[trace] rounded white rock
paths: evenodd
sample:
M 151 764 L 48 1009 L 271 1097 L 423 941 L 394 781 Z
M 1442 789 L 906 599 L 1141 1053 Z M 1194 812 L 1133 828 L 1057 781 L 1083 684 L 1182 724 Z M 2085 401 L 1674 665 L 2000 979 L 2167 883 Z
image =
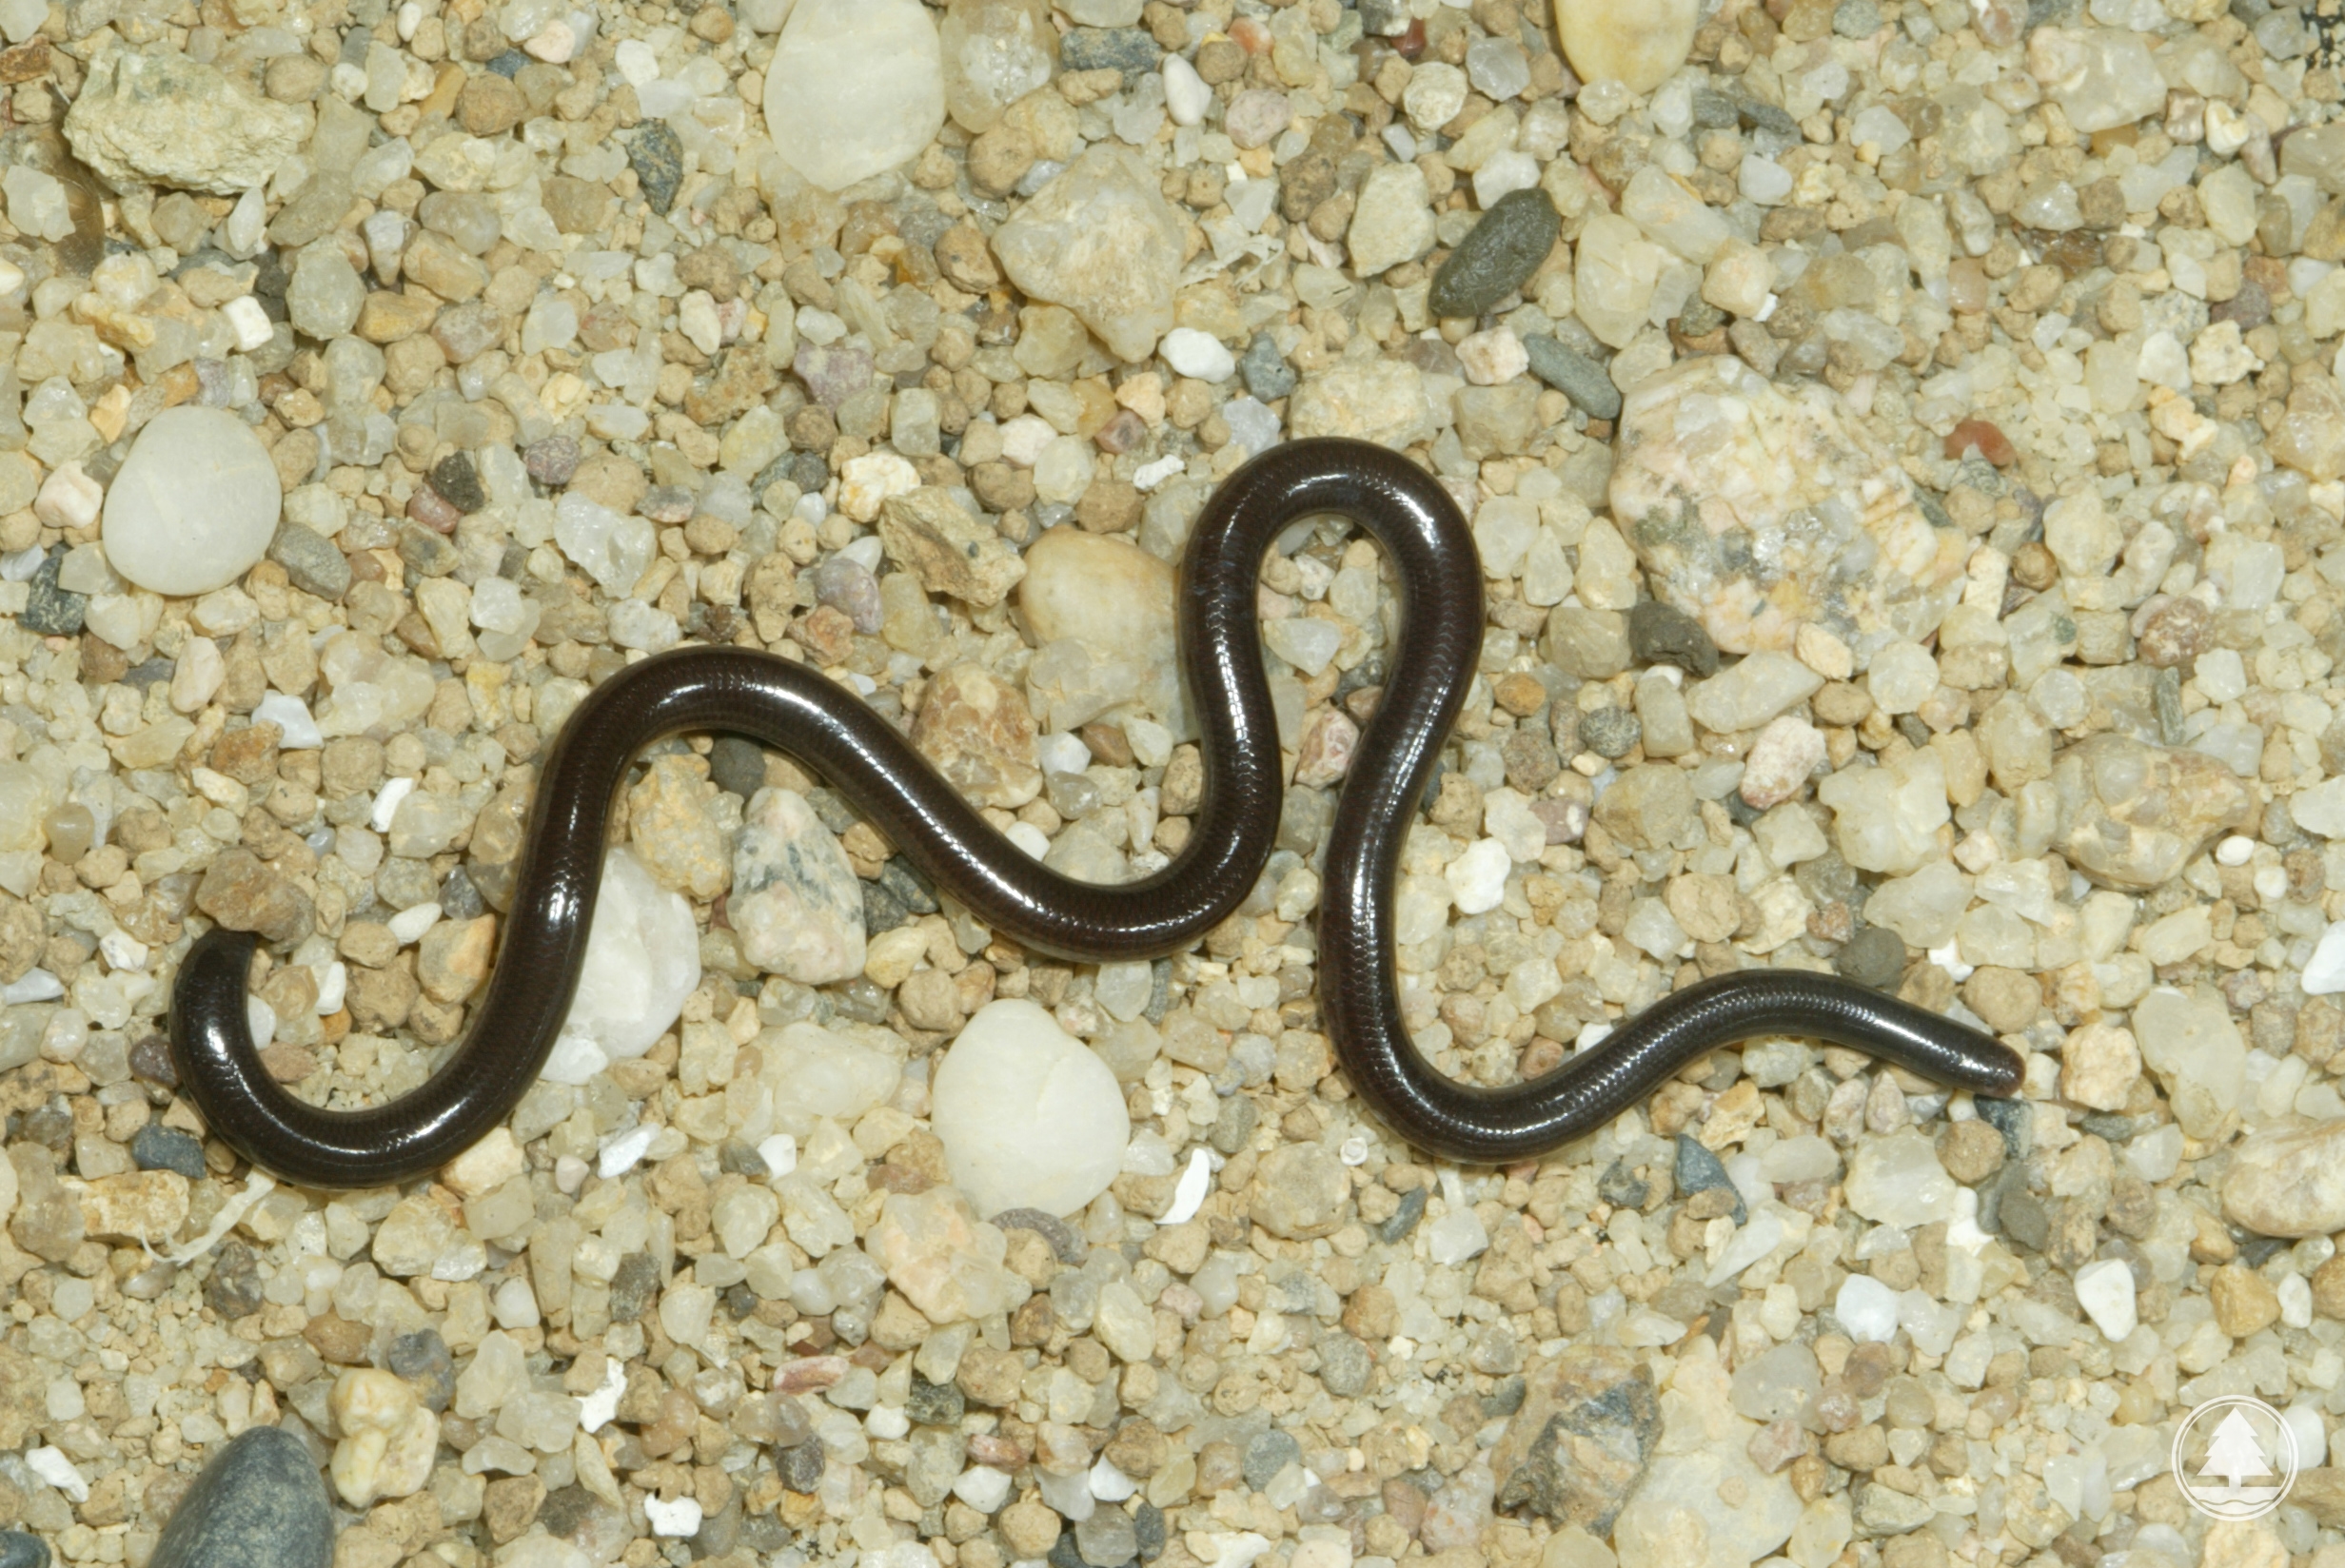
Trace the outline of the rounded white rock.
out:
M 934 1078 L 932 1120 L 953 1180 L 985 1216 L 1026 1206 L 1063 1216 L 1081 1208 L 1106 1189 L 1119 1172 L 1130 1138 L 1130 1124 L 1121 1090 L 1109 1065 L 1060 1028 L 1048 1011 L 1031 1001 L 1004 999 L 985 1005 L 965 1024 Z
M 765 79 L 764 107 L 769 132 L 780 155 L 813 185 L 836 191 L 898 167 L 916 155 L 941 128 L 945 114 L 945 87 L 940 40 L 936 21 L 919 0 L 799 0 L 784 25 Z
M 278 526 L 282 501 L 281 482 L 267 452 L 248 424 L 222 409 L 184 406 L 164 411 L 147 424 L 108 491 L 103 511 L 103 542 L 108 564 L 129 582 L 169 598 L 205 594 L 234 581 L 263 559 Z

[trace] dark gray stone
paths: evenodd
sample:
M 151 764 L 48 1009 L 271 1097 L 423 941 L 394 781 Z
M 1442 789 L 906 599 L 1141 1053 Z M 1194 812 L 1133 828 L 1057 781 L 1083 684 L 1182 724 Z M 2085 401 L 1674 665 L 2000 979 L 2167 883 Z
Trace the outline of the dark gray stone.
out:
M 1266 403 L 1289 395 L 1297 384 L 1298 375 L 1280 353 L 1274 341 L 1266 333 L 1257 333 L 1239 363 L 1239 371 L 1251 395 Z
M 628 142 L 629 161 L 636 173 L 645 200 L 655 212 L 664 216 L 670 209 L 681 180 L 683 149 L 680 138 L 664 122 L 653 121 L 641 127 Z
M 1733 1214 L 1738 1225 L 1747 1219 L 1746 1205 L 1719 1157 L 1690 1135 L 1680 1133 L 1676 1139 L 1675 1186 L 1679 1198 L 1688 1198 L 1702 1191 L 1724 1188 L 1734 1195 Z
M 1738 104 L 1741 121 L 1745 127 L 1768 132 L 1780 136 L 1799 138 L 1802 134 L 1797 121 L 1784 109 L 1753 97 L 1743 97 Z
M 30 599 L 18 621 L 25 630 L 49 636 L 73 636 L 82 632 L 88 595 L 64 590 L 57 585 L 65 553 L 59 550 L 47 557 L 29 582 Z
M 755 741 L 737 735 L 720 735 L 715 740 L 710 756 L 711 777 L 719 788 L 747 800 L 765 786 L 765 754 Z
M 1628 613 L 1627 628 L 1631 656 L 1639 664 L 1671 664 L 1696 676 L 1706 677 L 1717 673 L 1720 654 L 1713 639 L 1697 619 L 1684 612 L 1658 600 L 1645 600 Z
M 942 1427 L 957 1427 L 966 1414 L 966 1397 L 954 1382 L 932 1383 L 915 1372 L 906 1402 L 906 1413 L 910 1420 L 920 1424 Z
M 1733 128 L 1739 124 L 1740 112 L 1736 100 L 1730 95 L 1707 88 L 1697 88 L 1691 93 L 1691 105 L 1695 126 L 1705 129 Z
M 1223 1099 L 1208 1139 L 1215 1149 L 1226 1156 L 1234 1155 L 1251 1141 L 1259 1119 L 1259 1109 L 1249 1096 L 1238 1094 Z
M 1349 1334 L 1331 1333 L 1321 1340 L 1317 1346 L 1320 1362 L 1319 1379 L 1330 1394 L 1339 1398 L 1353 1398 L 1365 1392 L 1372 1372 L 1372 1359 L 1367 1346 Z
M 2112 1113 L 2098 1113 L 2084 1117 L 2080 1125 L 2084 1130 L 2112 1144 L 2122 1144 L 2130 1141 L 2136 1131 L 2136 1125 L 2132 1117 Z
M 1876 990 L 1886 990 L 1895 986 L 1903 972 L 1906 956 L 1904 942 L 1894 932 L 1882 927 L 1869 927 L 1856 934 L 1834 957 L 1834 969 L 1843 977 Z
M 770 1166 L 756 1147 L 741 1139 L 726 1139 L 719 1147 L 719 1171 L 723 1174 L 739 1174 L 757 1182 L 763 1182 L 770 1177 Z
M 1421 1186 L 1401 1195 L 1397 1210 L 1377 1227 L 1378 1239 L 1388 1245 L 1396 1244 L 1410 1234 L 1423 1218 L 1428 1205 L 1428 1190 Z
M 787 1489 L 803 1494 L 813 1493 L 820 1483 L 825 1464 L 825 1458 L 820 1438 L 809 1437 L 802 1442 L 778 1450 L 776 1457 L 778 1477 Z
M 1253 1438 L 1243 1452 L 1242 1472 L 1249 1487 L 1256 1491 L 1263 1490 L 1288 1464 L 1299 1462 L 1302 1451 L 1298 1440 L 1286 1430 L 1272 1428 Z
M 202 1180 L 207 1174 L 201 1142 L 186 1132 L 151 1123 L 140 1128 L 134 1136 L 131 1148 L 134 1163 L 142 1170 L 158 1169 L 175 1171 L 192 1181 Z
M 1428 307 L 1436 317 L 1475 318 L 1518 289 L 1544 262 L 1561 234 L 1562 220 L 1547 193 L 1536 186 L 1510 192 L 1495 202 L 1435 273 L 1428 296 Z
M 1641 1209 L 1650 1197 L 1650 1184 L 1636 1175 L 1624 1160 L 1616 1159 L 1601 1177 L 1599 1183 L 1599 1197 L 1615 1207 Z
M 1136 28 L 1105 29 L 1079 27 L 1071 29 L 1060 42 L 1061 70 L 1070 72 L 1114 68 L 1123 73 L 1127 88 L 1136 84 L 1139 78 L 1156 69 L 1164 52 L 1148 30 Z
M 1601 757 L 1616 759 L 1627 754 L 1641 740 L 1641 722 L 1634 714 L 1619 707 L 1609 706 L 1582 715 L 1579 721 L 1579 734 L 1582 744 Z
M 1532 373 L 1551 387 L 1564 393 L 1574 405 L 1592 418 L 1616 419 L 1624 402 L 1606 368 L 1592 358 L 1548 336 L 1534 334 L 1522 340 Z
M 49 1568 L 51 1558 L 47 1545 L 32 1536 L 20 1531 L 0 1531 L 0 1568 Z
M 1137 1505 L 1133 1514 L 1133 1524 L 1139 1558 L 1144 1561 L 1153 1561 L 1163 1552 L 1168 1539 L 1168 1531 L 1164 1514 L 1156 1506 L 1143 1499 Z
M 1973 1101 L 1979 1115 L 2003 1136 L 2007 1157 L 2015 1161 L 2025 1159 L 2032 1150 L 2032 1107 L 2023 1100 L 1978 1096 Z
M 883 864 L 876 885 L 884 888 L 912 913 L 917 915 L 936 913 L 940 910 L 933 890 L 907 860 L 896 856 Z
M 2002 1188 L 1996 1208 L 1996 1217 L 2000 1233 L 2008 1240 L 2029 1251 L 2042 1252 L 2049 1239 L 2052 1216 L 2046 1202 L 2027 1190 L 2022 1181 Z
M 1575 1522 L 1599 1538 L 1609 1534 L 1618 1513 L 1641 1481 L 1662 1429 L 1652 1374 L 1637 1356 L 1613 1347 L 1574 1346 L 1564 1352 L 1514 1417 L 1492 1458 L 1492 1471 L 1503 1478 L 1494 1502 L 1501 1511 L 1527 1506 L 1557 1523 Z
M 256 1257 L 247 1245 L 233 1237 L 223 1243 L 215 1254 L 215 1262 L 203 1292 L 206 1303 L 220 1319 L 231 1321 L 257 1313 L 263 1304 L 263 1285 L 258 1274 Z
M 468 515 L 485 508 L 488 499 L 471 457 L 466 453 L 459 451 L 450 454 L 433 466 L 429 476 L 432 488 L 444 500 L 459 511 Z
M 1514 1373 L 1502 1378 L 1480 1401 L 1485 1417 L 1492 1420 L 1512 1417 L 1526 1401 L 1527 1395 L 1527 1380 L 1524 1374 Z
M 659 1290 L 659 1266 L 649 1253 L 627 1254 L 621 1260 L 610 1285 L 610 1315 L 614 1323 L 632 1323 L 638 1321 Z
M 254 1427 L 233 1440 L 199 1475 L 162 1533 L 149 1562 L 151 1568 L 330 1568 L 335 1528 L 324 1481 L 305 1446 L 295 1437 L 276 1427 Z
M 415 1386 L 422 1403 L 435 1412 L 444 1410 L 453 1394 L 454 1379 L 451 1351 L 437 1330 L 426 1328 L 396 1337 L 386 1352 L 387 1368 Z
M 292 583 L 302 591 L 331 602 L 339 600 L 350 586 L 352 576 L 347 558 L 328 539 L 299 523 L 286 522 L 280 524 L 268 550 L 268 557 L 284 568 Z
M 864 883 L 862 892 L 863 918 L 867 936 L 876 936 L 908 923 L 911 918 L 910 912 L 894 893 L 876 882 Z
M 509 80 L 515 78 L 529 63 L 529 57 L 518 50 L 508 49 L 485 63 L 489 70 Z

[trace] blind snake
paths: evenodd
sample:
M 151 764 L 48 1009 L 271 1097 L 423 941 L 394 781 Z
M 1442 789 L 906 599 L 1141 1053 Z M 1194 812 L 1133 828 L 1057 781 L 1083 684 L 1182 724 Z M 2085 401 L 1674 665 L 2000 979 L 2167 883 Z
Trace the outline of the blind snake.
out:
M 1765 967 L 1714 977 L 1675 992 L 1539 1080 L 1496 1088 L 1457 1083 L 1426 1061 L 1406 1033 L 1393 972 L 1392 890 L 1409 824 L 1476 672 L 1484 623 L 1481 565 L 1467 522 L 1450 498 L 1418 467 L 1382 446 L 1314 439 L 1280 446 L 1246 463 L 1218 489 L 1196 521 L 1179 574 L 1178 641 L 1199 724 L 1206 783 L 1189 843 L 1170 865 L 1144 879 L 1112 887 L 1068 880 L 994 832 L 897 731 L 818 671 L 763 652 L 713 645 L 651 656 L 609 678 L 581 703 L 546 755 L 499 958 L 467 1034 L 424 1085 L 383 1106 L 334 1111 L 304 1103 L 267 1076 L 249 1036 L 245 993 L 254 937 L 216 928 L 191 945 L 174 986 L 172 1040 L 179 1078 L 212 1129 L 256 1164 L 295 1182 L 331 1188 L 392 1185 L 439 1167 L 503 1122 L 541 1070 L 579 982 L 614 796 L 640 747 L 678 732 L 739 732 L 787 752 L 821 774 L 911 860 L 995 931 L 1043 953 L 1092 962 L 1153 957 L 1186 947 L 1231 914 L 1252 889 L 1273 848 L 1282 799 L 1279 738 L 1255 622 L 1264 553 L 1296 520 L 1333 513 L 1364 528 L 1388 553 L 1399 580 L 1402 614 L 1388 683 L 1360 740 L 1326 845 L 1319 934 L 1323 1022 L 1353 1088 L 1394 1131 L 1429 1153 L 1477 1163 L 1524 1160 L 1596 1130 L 1704 1052 L 1760 1034 L 1799 1034 L 1862 1050 L 1953 1087 L 2008 1095 L 2020 1080 L 2018 1057 L 1980 1031 L 1834 976 Z

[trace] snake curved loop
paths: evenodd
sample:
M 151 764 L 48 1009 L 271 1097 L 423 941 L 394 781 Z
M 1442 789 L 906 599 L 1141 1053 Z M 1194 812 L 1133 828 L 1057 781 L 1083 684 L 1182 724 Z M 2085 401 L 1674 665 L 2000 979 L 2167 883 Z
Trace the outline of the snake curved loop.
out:
M 1257 458 L 1228 479 L 1198 518 L 1182 564 L 1176 629 L 1200 734 L 1206 785 L 1188 846 L 1167 868 L 1117 887 L 1078 883 L 1047 869 L 992 830 L 896 729 L 815 670 L 756 650 L 703 646 L 651 657 L 609 678 L 581 705 L 545 758 L 500 956 L 467 1034 L 424 1085 L 383 1106 L 328 1111 L 298 1100 L 266 1074 L 248 1032 L 245 990 L 253 937 L 215 929 L 192 945 L 175 984 L 172 1038 L 179 1077 L 212 1128 L 256 1164 L 296 1182 L 336 1188 L 394 1184 L 440 1166 L 501 1124 L 541 1071 L 578 986 L 615 794 L 642 745 L 680 731 L 739 732 L 785 751 L 820 774 L 918 867 L 995 931 L 1047 954 L 1094 961 L 1154 957 L 1190 944 L 1232 913 L 1253 887 L 1273 849 L 1282 800 L 1279 739 L 1256 630 L 1257 579 L 1263 556 L 1294 521 L 1331 513 L 1360 525 L 1384 548 L 1397 575 L 1403 615 L 1381 700 L 1360 741 L 1325 850 L 1320 945 L 1324 1022 L 1356 1090 L 1399 1133 L 1431 1153 L 1475 1162 L 1528 1158 L 1597 1128 L 1703 1051 L 1759 1033 L 1805 1034 L 1871 1052 L 1952 1086 L 2008 1094 L 2020 1078 L 2017 1059 L 1988 1036 L 1830 976 L 1767 969 L 1718 977 L 1665 998 L 1593 1049 L 1534 1082 L 1494 1088 L 1457 1084 L 1422 1058 L 1404 1028 L 1392 968 L 1391 895 L 1407 830 L 1475 674 L 1483 630 L 1482 573 L 1467 523 L 1447 493 L 1406 459 L 1368 443 L 1325 440 L 1293 442 Z

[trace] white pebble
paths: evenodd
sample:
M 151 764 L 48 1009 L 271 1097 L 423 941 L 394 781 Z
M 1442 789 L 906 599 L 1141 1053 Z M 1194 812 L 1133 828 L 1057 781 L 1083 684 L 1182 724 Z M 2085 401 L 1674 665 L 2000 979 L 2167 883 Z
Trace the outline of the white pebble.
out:
M 439 921 L 443 912 L 440 905 L 434 902 L 414 906 L 398 913 L 385 923 L 387 928 L 403 946 L 416 942 Z
M 2330 927 L 2320 939 L 2311 959 L 2306 963 L 2300 987 L 2307 994 L 2319 995 L 2345 991 L 2345 921 Z
M 191 598 L 235 580 L 263 559 L 278 524 L 283 496 L 275 465 L 250 426 L 224 409 L 188 405 L 164 410 L 145 426 L 105 497 L 103 539 L 109 564 L 131 583 L 165 596 Z
M 62 464 L 45 480 L 33 507 L 39 519 L 47 525 L 62 529 L 86 529 L 97 519 L 104 496 L 103 488 L 84 472 L 78 461 Z
M 1882 1283 L 1866 1275 L 1850 1275 L 1843 1283 L 1836 1298 L 1834 1309 L 1843 1330 L 1858 1343 L 1889 1343 L 1895 1336 L 1899 1325 L 1897 1294 Z
M 660 1129 L 657 1127 L 640 1126 L 607 1141 L 601 1147 L 597 1169 L 602 1179 L 611 1180 L 624 1174 L 641 1160 Z
M 242 296 L 227 303 L 221 311 L 235 334 L 238 347 L 246 353 L 251 353 L 268 344 L 273 338 L 273 324 L 258 301 L 250 296 Z
M 1194 1217 L 1210 1190 L 1214 1172 L 1212 1155 L 1203 1147 L 1192 1151 L 1190 1162 L 1176 1186 L 1171 1205 L 1157 1222 L 1168 1226 L 1182 1224 Z
M 2106 1259 L 2086 1265 L 2075 1274 L 2074 1286 L 2079 1303 L 2108 1340 L 2115 1343 L 2130 1337 L 2138 1325 L 2136 1291 L 2130 1265 L 2121 1260 Z
M 38 1478 L 62 1491 L 75 1503 L 86 1502 L 90 1495 L 89 1483 L 69 1459 L 58 1448 L 47 1445 L 26 1451 L 24 1458 L 27 1465 Z
M 1113 1504 L 1126 1500 L 1134 1495 L 1138 1488 L 1133 1479 L 1125 1475 L 1105 1458 L 1100 1458 L 1090 1471 L 1088 1480 L 1091 1493 L 1096 1500 Z
M 1235 361 L 1230 350 L 1211 334 L 1191 327 L 1176 327 L 1166 334 L 1159 347 L 1163 358 L 1180 375 L 1214 383 L 1226 381 L 1235 373 Z
M 1007 1472 L 987 1466 L 972 1466 L 956 1479 L 952 1486 L 952 1493 L 963 1502 L 982 1514 L 991 1514 L 1002 1507 L 1010 1495 L 1013 1480 Z
M 1167 113 L 1176 126 L 1200 125 L 1212 101 L 1212 90 L 1185 58 L 1175 54 L 1166 56 L 1163 69 Z
M 377 833 L 388 833 L 401 802 L 415 790 L 418 781 L 409 775 L 389 779 L 379 791 L 369 817 L 369 824 Z
M 348 971 L 345 962 L 334 960 L 317 971 L 318 997 L 316 1007 L 319 1016 L 328 1016 L 341 1010 L 346 996 Z
M 798 1144 L 795 1135 L 780 1132 L 765 1139 L 758 1145 L 758 1152 L 766 1165 L 769 1180 L 778 1180 L 791 1174 L 796 1170 L 798 1159 Z
M 1504 898 L 1505 882 L 1512 862 L 1504 845 L 1494 838 L 1484 838 L 1471 845 L 1445 870 L 1444 876 L 1462 913 L 1469 915 L 1483 913 L 1496 908 Z
M 324 743 L 324 736 L 307 705 L 299 698 L 280 692 L 271 692 L 262 699 L 253 712 L 254 720 L 277 723 L 282 733 L 279 748 L 286 751 L 320 749 Z
M 932 1122 L 954 1182 L 987 1216 L 1012 1207 L 1035 1207 L 1058 1216 L 1074 1212 L 1099 1195 L 1119 1173 L 1132 1130 L 1120 1086 L 1104 1060 L 1062 1029 L 1049 1012 L 1032 1001 L 1002 999 L 986 1004 L 963 1028 L 934 1075 Z
M 2240 834 L 2225 837 L 2217 847 L 2216 857 L 2219 864 L 2229 867 L 2244 865 L 2252 856 L 2254 852 L 2254 842 Z
M 664 1502 L 655 1495 L 646 1497 L 643 1502 L 644 1514 L 656 1537 L 682 1539 L 697 1535 L 702 1521 L 702 1509 L 698 1500 L 683 1497 L 672 1502 Z

